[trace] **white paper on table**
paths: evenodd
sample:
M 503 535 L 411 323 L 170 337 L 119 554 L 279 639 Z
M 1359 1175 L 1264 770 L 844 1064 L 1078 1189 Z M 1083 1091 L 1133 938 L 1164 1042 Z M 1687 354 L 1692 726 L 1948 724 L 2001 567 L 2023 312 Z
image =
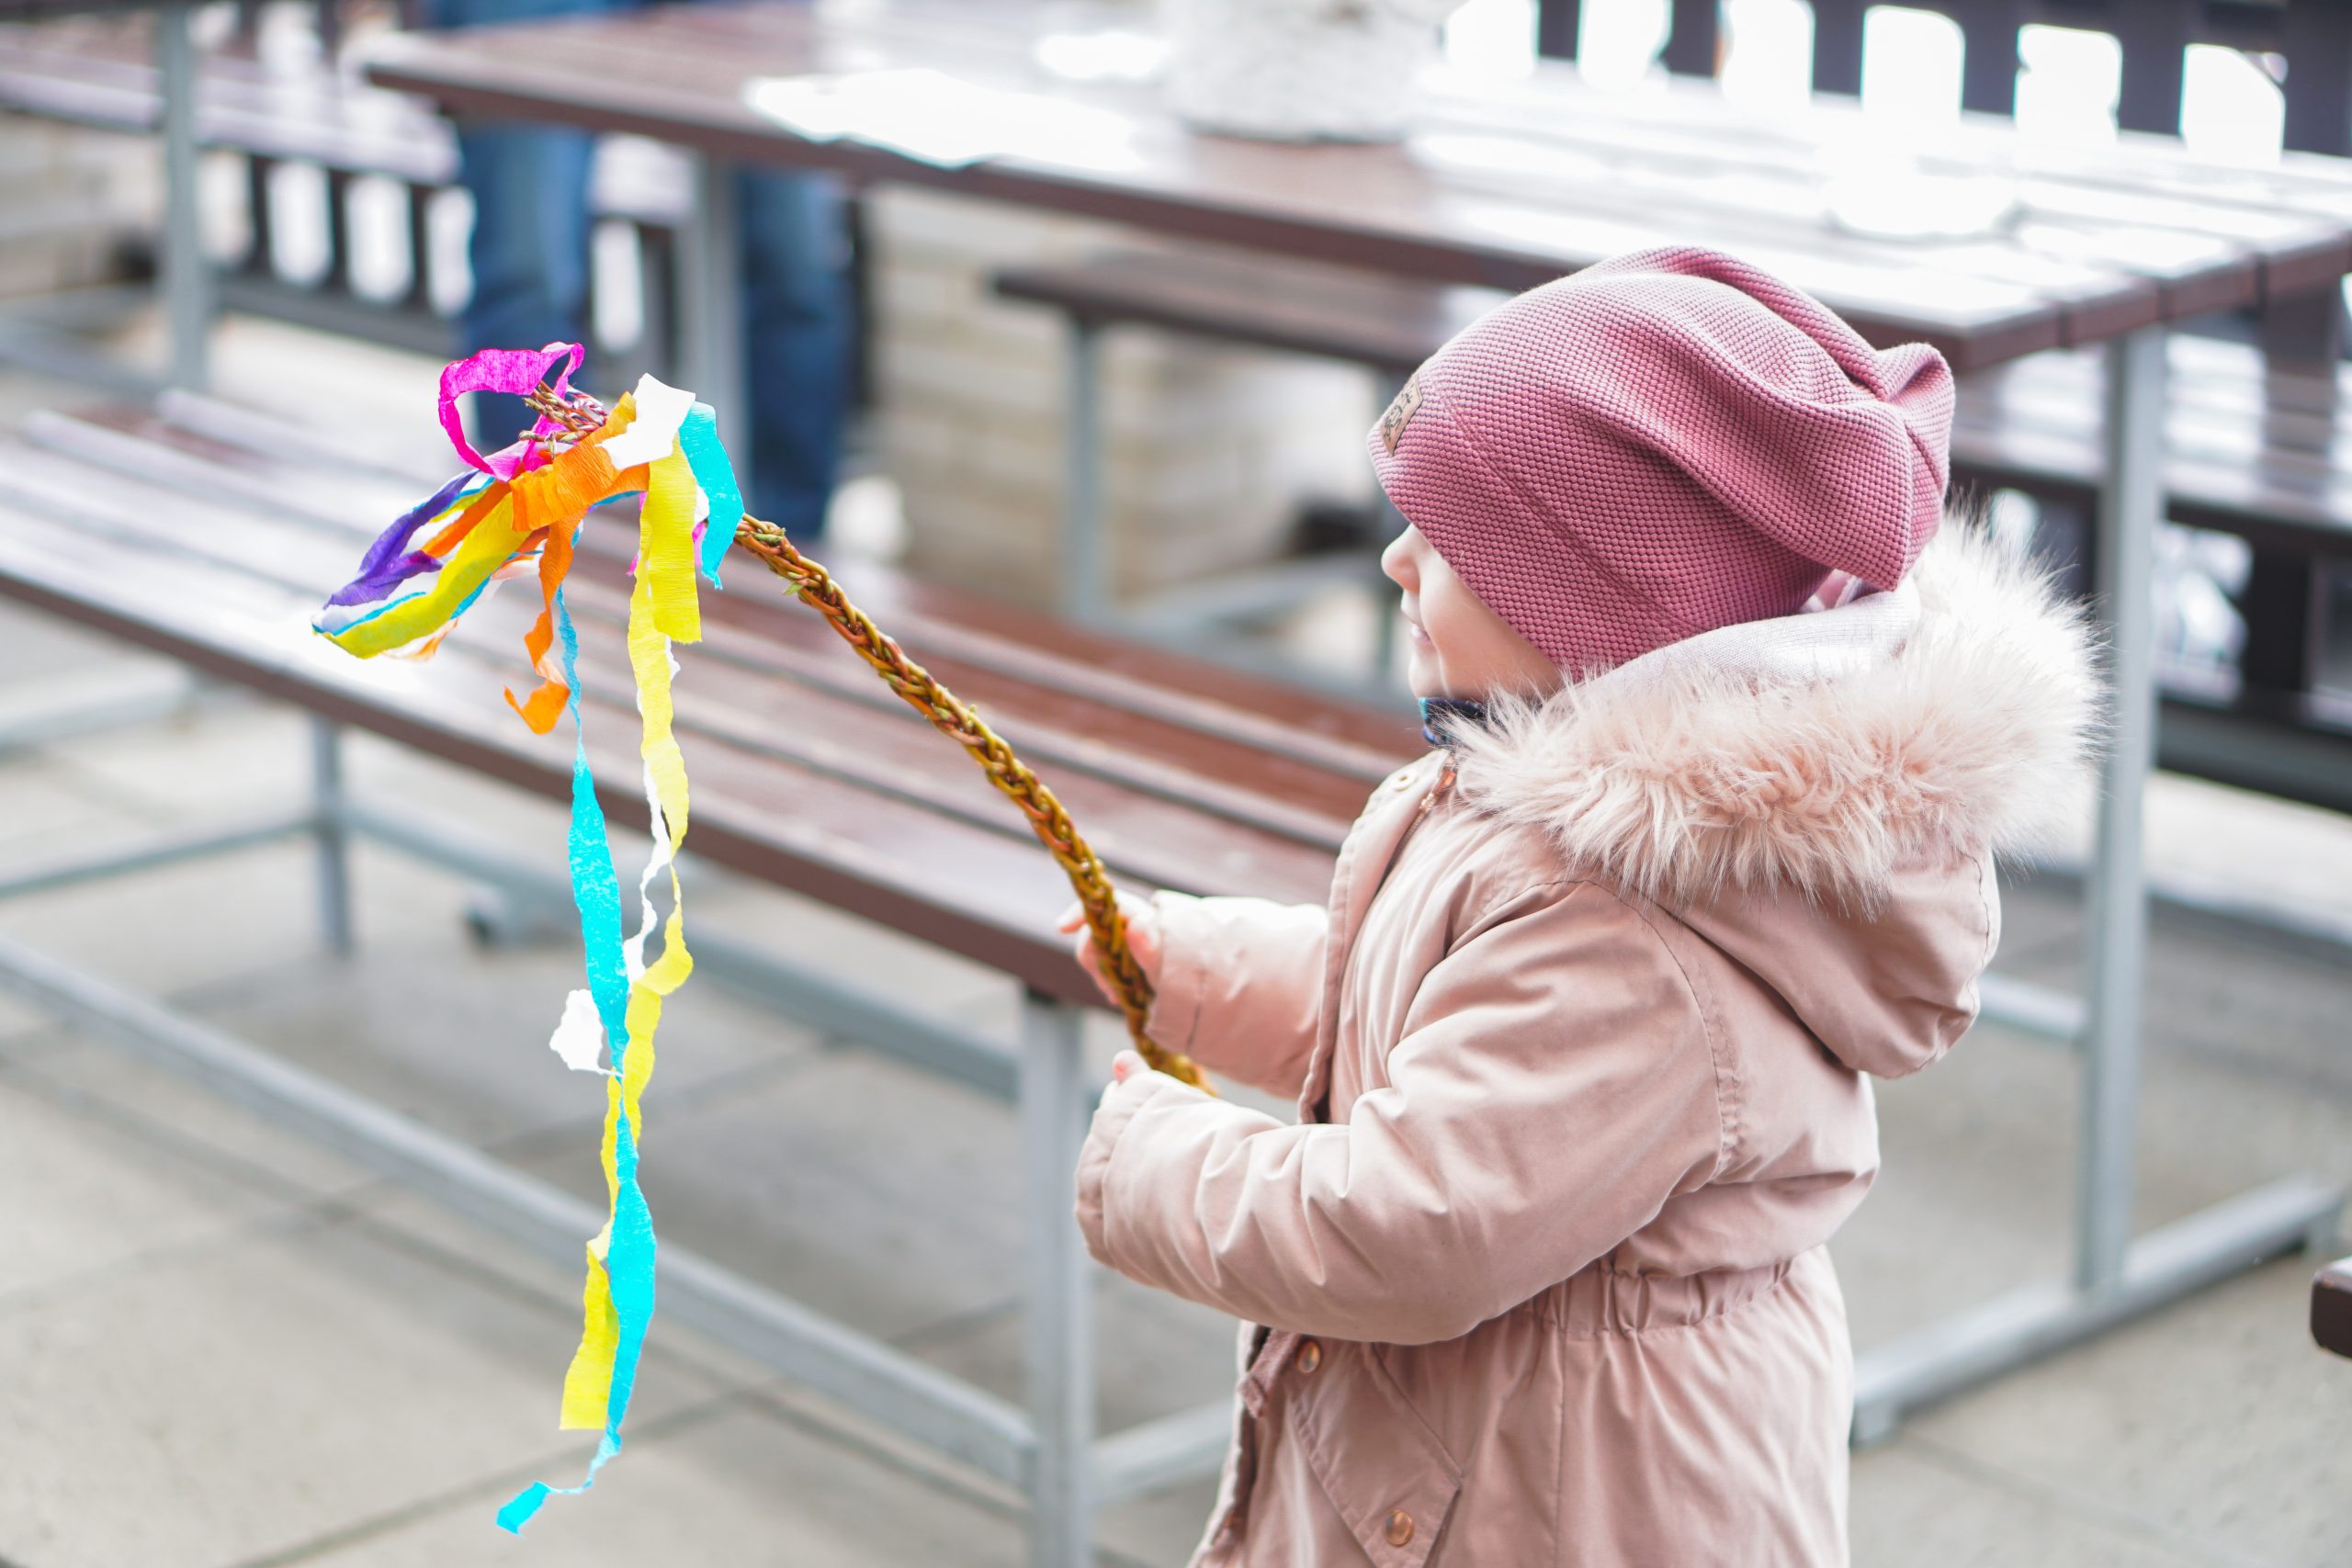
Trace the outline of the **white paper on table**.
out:
M 1128 148 L 1129 122 L 1117 113 L 1055 96 L 985 86 L 928 68 L 898 69 L 751 79 L 742 89 L 745 106 L 811 141 L 844 141 L 883 148 L 939 167 L 959 168 L 993 157 L 1013 156 L 1099 168 L 1130 165 L 1137 161 Z

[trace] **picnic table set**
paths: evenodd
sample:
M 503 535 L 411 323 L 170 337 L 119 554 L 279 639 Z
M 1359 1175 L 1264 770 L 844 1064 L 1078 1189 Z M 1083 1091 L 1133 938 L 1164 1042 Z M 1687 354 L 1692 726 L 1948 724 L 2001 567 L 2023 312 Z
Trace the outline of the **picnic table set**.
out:
M 456 117 L 566 125 L 666 141 L 693 160 L 678 388 L 650 377 L 606 403 L 574 386 L 578 344 L 516 344 L 452 362 L 435 411 L 464 470 L 396 515 L 372 541 L 314 529 L 299 558 L 355 561 L 349 581 L 316 581 L 311 626 L 366 667 L 273 653 L 292 581 L 223 539 L 188 543 L 230 604 L 252 583 L 254 625 L 109 601 L 105 547 L 0 539 L 0 593 L 64 611 L 352 724 L 435 746 L 567 800 L 569 893 L 582 931 L 585 986 L 566 1005 L 550 1043 L 564 1067 L 604 1075 L 606 1206 L 595 1235 L 525 1181 L 0 944 L 0 969 L 531 1245 L 587 1244 L 588 1277 L 579 1348 L 561 1394 L 561 1425 L 601 1434 L 588 1478 L 532 1483 L 498 1514 L 518 1530 L 556 1491 L 582 1491 L 621 1447 L 656 1293 L 724 1337 L 889 1428 L 1025 1493 L 1035 1561 L 1060 1568 L 1091 1560 L 1092 1516 L 1102 1502 L 1215 1467 L 1227 1424 L 1225 1403 L 1100 1438 L 1095 1431 L 1087 1263 L 1068 1233 L 1068 1166 L 1090 1089 L 1077 1047 L 1080 984 L 1048 977 L 1046 896 L 1064 880 L 1078 897 L 1128 1028 L 1151 1065 L 1204 1081 L 1147 1034 L 1151 986 L 1130 952 L 1114 882 L 1174 884 L 1137 829 L 1181 818 L 1231 854 L 1196 857 L 1195 891 L 1304 887 L 1327 865 L 1345 809 L 1333 805 L 1412 754 L 1412 726 L 1360 704 L 1307 726 L 1269 687 L 1075 642 L 1085 674 L 1046 670 L 1006 626 L 879 584 L 874 616 L 782 529 L 744 514 L 735 430 L 748 379 L 727 270 L 740 242 L 729 173 L 740 165 L 816 171 L 1121 224 L 1159 246 L 1204 241 L 1252 259 L 1353 270 L 1380 286 L 1518 291 L 1652 245 L 1699 244 L 1736 252 L 1818 298 L 1874 344 L 1931 344 L 1964 377 L 2053 351 L 2096 351 L 2099 416 L 2092 559 L 2111 714 L 2100 762 L 2080 998 L 2017 982 L 1987 983 L 1983 1015 L 2058 1039 L 2079 1055 L 2082 1092 L 2073 1245 L 2065 1276 L 1963 1303 L 1856 1359 L 1854 1436 L 1885 1438 L 1913 1410 L 2331 1232 L 2343 1197 L 2335 1187 L 2284 1177 L 2156 1230 L 2134 1233 L 2147 895 L 2143 805 L 2158 713 L 2152 557 L 2165 515 L 2170 328 L 2192 316 L 2330 289 L 2352 268 L 2352 177 L 2308 162 L 2270 170 L 2199 163 L 2155 138 L 2058 150 L 1984 117 L 1892 161 L 1865 160 L 1871 125 L 1854 103 L 1820 99 L 1803 112 L 1742 109 L 1712 83 L 1678 79 L 1654 92 L 1612 95 L 1541 65 L 1507 81 L 1468 77 L 1434 64 L 1432 0 L 1369 0 L 1360 6 L 1188 1 L 1169 35 L 1137 28 L 1130 7 L 872 0 L 815 6 L 698 6 L 394 37 L 374 45 L 365 73 Z M 789 650 L 762 679 L 844 704 L 852 652 L 938 733 L 854 775 L 809 737 L 779 759 L 815 780 L 808 810 L 867 789 L 909 824 L 936 816 L 944 843 L 1034 836 L 1058 874 L 1004 875 L 1002 908 L 942 892 L 926 907 L 920 855 L 787 843 L 755 862 L 840 905 L 995 964 L 1023 982 L 1026 1034 L 1016 1057 L 923 1038 L 903 1048 L 951 1076 L 978 1075 L 1021 1102 L 1028 1397 L 1019 1407 L 694 1258 L 656 1259 L 661 1135 L 640 1106 L 664 998 L 724 944 L 683 931 L 690 779 L 704 740 L 720 759 L 715 793 L 741 793 L 721 706 L 748 705 L 755 635 Z M 134 437 L 178 463 L 285 462 L 275 434 L 187 394 L 117 429 L 59 421 L 32 432 L 32 481 L 62 464 L 119 468 Z M 1196 765 L 1137 745 L 1116 791 L 1055 736 L 1056 704 L 1205 748 Z M 161 6 L 166 144 L 184 173 L 188 152 L 187 7 Z M 537 423 L 500 450 L 476 450 L 457 400 L 492 390 L 528 398 Z M 168 265 L 176 378 L 201 382 L 199 257 Z M 526 738 L 428 716 L 420 694 L 503 686 Z M 607 846 L 606 800 L 650 831 L 634 915 Z M 849 647 L 824 652 L 744 603 L 773 592 L 796 598 Z M 379 657 L 431 656 L 447 643 L 457 672 L 369 686 Z M 2341 1270 L 2313 1298 L 2314 1330 L 2352 1355 Z M 345 840 L 368 819 L 304 820 L 320 832 L 331 911 Z M 806 976 L 770 988 L 787 1004 L 864 1006 Z M 952 739 L 979 765 L 985 801 L 933 759 Z M 636 709 L 637 745 L 616 750 L 607 733 Z M 541 755 L 568 717 L 569 759 Z M 608 505 L 635 495 L 633 533 Z

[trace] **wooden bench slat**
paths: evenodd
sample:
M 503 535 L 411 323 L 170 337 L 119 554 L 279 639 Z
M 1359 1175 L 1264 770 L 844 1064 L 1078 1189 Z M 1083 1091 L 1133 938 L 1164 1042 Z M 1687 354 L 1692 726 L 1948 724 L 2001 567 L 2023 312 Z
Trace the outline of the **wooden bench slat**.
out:
M 1339 700 L 1037 615 L 1025 608 L 853 563 L 840 573 L 845 589 L 918 658 L 958 691 L 991 679 L 1007 704 L 1022 687 L 1087 705 L 1084 732 L 1127 736 L 1149 726 L 1166 727 L 1152 752 L 1213 773 L 1237 788 L 1313 803 L 1352 819 L 1364 790 L 1425 747 L 1410 716 Z M 263 434 L 263 422 L 251 422 L 256 443 L 221 479 L 255 497 L 320 497 L 338 494 L 330 468 L 311 467 L 318 483 L 287 483 L 276 467 L 301 463 L 299 455 L 315 434 L 289 430 L 275 440 Z M 809 623 L 766 595 L 721 594 L 714 602 L 764 634 L 787 641 L 806 635 Z M 209 441 L 218 460 L 225 457 L 218 435 L 175 430 L 141 413 L 101 411 L 87 421 L 177 448 Z M 376 512 L 385 520 L 413 501 L 415 482 L 388 479 Z M 363 525 L 371 536 L 381 524 L 372 515 Z
M 1025 844 L 1030 831 L 1016 808 L 910 713 L 850 705 L 783 681 L 756 682 L 719 665 L 695 665 L 675 692 L 680 728 L 694 751 L 707 737 L 973 822 Z M 1151 884 L 1203 892 L 1267 881 L 1309 886 L 1328 874 L 1331 853 L 1182 808 L 1101 780 L 1082 776 L 1054 781 L 1114 867 Z M 126 521 L 119 535 L 130 546 L 175 558 L 193 558 L 230 568 L 314 604 L 317 582 L 348 567 L 345 542 L 327 532 L 232 513 L 116 475 L 99 506 L 124 517 L 159 519 L 153 528 Z M 536 681 L 521 656 L 522 635 L 537 610 L 535 604 L 505 593 L 478 603 L 445 646 L 441 658 L 462 651 L 481 665 L 485 685 L 525 689 Z M 610 648 L 626 616 L 626 592 L 582 573 L 576 592 L 584 628 L 582 693 L 627 714 L 635 684 L 623 659 Z M 6 453 L 17 491 L 62 510 L 76 504 L 72 478 L 36 450 Z
M 387 671 L 366 667 L 307 632 L 307 599 L 190 558 L 166 561 L 93 536 L 61 531 L 37 514 L 0 505 L 0 592 L 143 645 L 210 672 L 558 799 L 569 793 L 569 753 L 525 731 L 469 658 Z M 1093 1000 L 1051 923 L 1069 897 L 1057 868 L 1034 846 L 704 737 L 696 747 L 695 847 L 705 858 L 764 876 L 1000 968 L 1047 994 L 1076 1001 Z M 645 813 L 631 710 L 589 699 L 591 750 L 601 795 L 616 822 L 642 828 Z M 1272 885 L 1248 889 L 1293 899 L 1318 896 L 1322 888 Z
M 1406 722 L 1380 719 L 1396 743 L 1381 753 L 1348 749 L 1344 770 L 1324 766 L 1313 741 L 1302 746 L 1278 718 L 1258 717 L 1257 728 L 1274 733 L 1280 750 L 1258 744 L 1221 712 L 1183 727 L 1148 716 L 1131 691 L 1111 705 L 1071 693 L 1069 677 L 1040 682 L 1004 672 L 1005 659 L 978 663 L 933 651 L 936 643 L 960 635 L 912 614 L 882 615 L 887 625 L 906 629 L 909 649 L 967 700 L 978 703 L 1017 744 L 1062 772 L 1093 774 L 1310 844 L 1333 846 L 1361 806 L 1371 761 L 1380 764 L 1379 776 L 1423 747 Z M 186 471 L 189 484 L 273 506 L 295 505 L 303 515 L 349 531 L 352 553 L 411 492 L 388 486 L 374 508 L 319 470 L 315 478 L 283 458 L 244 458 L 206 448 L 205 438 L 124 412 L 106 421 L 79 421 L 45 413 L 28 423 L 28 434 L 87 446 L 90 433 L 127 443 L 125 463 L 170 463 L 176 454 L 199 466 Z M 819 685 L 899 716 L 911 716 L 840 645 L 834 634 L 809 613 L 756 578 L 752 591 L 706 595 L 706 615 L 718 657 Z M 634 532 L 618 519 L 599 516 L 582 532 L 583 549 L 606 556 L 614 578 L 634 555 Z M 1200 701 L 1174 693 L 1173 700 L 1197 709 Z M 1040 663 L 1033 650 L 1018 650 L 1032 669 Z M 363 509 L 378 513 L 362 523 L 354 513 Z M 871 602 L 854 580 L 853 592 Z

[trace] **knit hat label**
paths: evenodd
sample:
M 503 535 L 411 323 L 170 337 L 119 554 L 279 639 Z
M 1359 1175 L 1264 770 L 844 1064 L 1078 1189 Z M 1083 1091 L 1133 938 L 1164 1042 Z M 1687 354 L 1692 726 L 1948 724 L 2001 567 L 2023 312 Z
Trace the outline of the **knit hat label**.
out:
M 1405 427 L 1422 402 L 1417 377 L 1408 378 L 1382 416 L 1379 424 L 1379 434 L 1388 452 L 1392 454 L 1396 451 Z

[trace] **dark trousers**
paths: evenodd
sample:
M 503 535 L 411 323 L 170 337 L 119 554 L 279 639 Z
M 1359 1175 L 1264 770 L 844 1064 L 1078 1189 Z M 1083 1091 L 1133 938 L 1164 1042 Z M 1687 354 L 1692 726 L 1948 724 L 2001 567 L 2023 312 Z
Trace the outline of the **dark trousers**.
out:
M 819 533 L 832 487 L 849 389 L 854 325 L 841 198 L 836 186 L 820 176 L 740 170 L 735 175 L 741 231 L 745 378 L 750 408 L 728 413 L 749 436 L 750 511 L 805 539 Z M 462 322 L 466 351 L 581 340 L 587 326 L 590 230 L 589 188 L 594 137 L 587 131 L 517 123 L 474 123 L 459 129 L 462 177 L 476 208 L 469 252 L 474 290 Z M 447 27 L 639 9 L 643 0 L 425 0 L 428 23 Z M 475 412 L 484 446 L 503 445 L 530 422 L 520 400 L 484 397 Z

